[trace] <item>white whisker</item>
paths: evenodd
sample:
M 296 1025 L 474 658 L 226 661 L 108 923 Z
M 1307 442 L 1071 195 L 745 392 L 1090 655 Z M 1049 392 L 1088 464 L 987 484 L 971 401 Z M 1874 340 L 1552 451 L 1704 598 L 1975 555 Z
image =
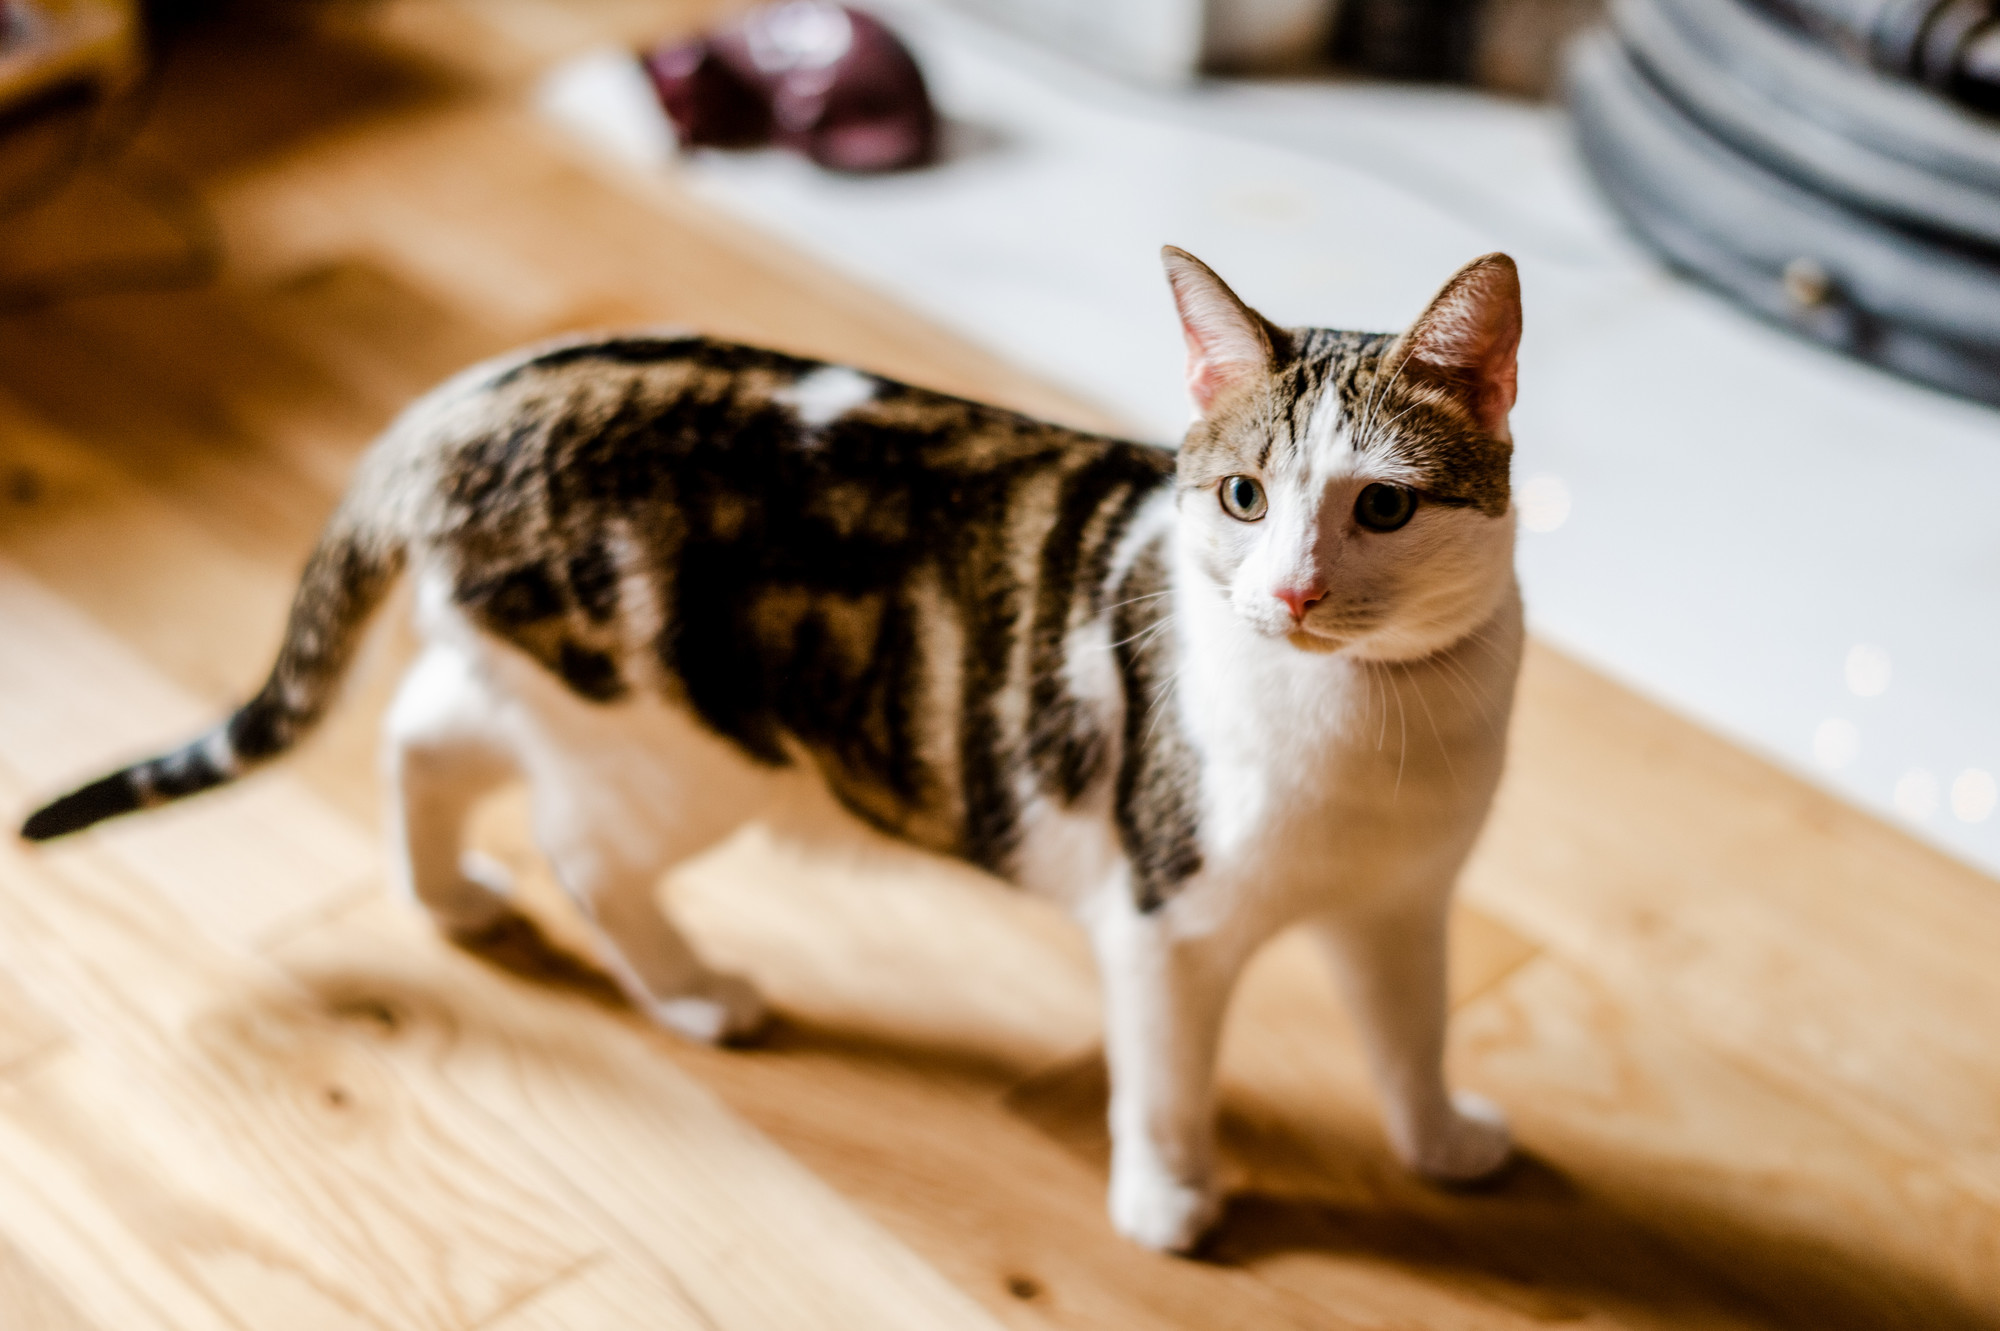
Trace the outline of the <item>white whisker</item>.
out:
M 1464 786 L 1457 774 L 1450 755 L 1450 748 L 1443 740 L 1432 711 L 1429 707 L 1422 680 L 1412 674 L 1412 684 L 1422 706 L 1439 751 L 1454 786 L 1462 793 Z
M 1381 751 L 1385 743 L 1389 696 L 1386 684 L 1379 679 L 1375 662 L 1364 659 L 1363 663 L 1371 689 L 1371 698 L 1379 691 L 1381 706 L 1381 715 L 1378 729 L 1377 752 Z
M 1392 804 L 1399 798 L 1401 783 L 1408 750 L 1407 733 L 1407 714 L 1400 690 L 1400 685 L 1396 682 L 1394 665 L 1384 662 L 1383 667 L 1385 675 L 1394 691 L 1397 703 L 1399 726 L 1399 757 L 1396 782 L 1392 794 Z
M 1439 676 L 1454 692 L 1458 698 L 1477 714 L 1490 735 L 1499 740 L 1505 740 L 1494 719 L 1490 692 L 1474 677 L 1457 663 L 1441 656 L 1433 659 L 1432 664 L 1449 672 Z M 1466 687 L 1462 689 L 1456 680 L 1463 680 Z
M 1382 401 L 1386 400 L 1411 358 L 1405 356 L 1379 395 L 1372 395 L 1368 420 L 1364 429 L 1353 446 L 1353 452 L 1360 453 L 1373 445 L 1376 436 L 1374 429 Z
M 1112 603 L 1101 608 L 1100 613 L 1106 613 L 1127 606 L 1172 595 L 1174 588 L 1163 590 L 1134 597 Z
M 1403 417 L 1407 415 L 1418 406 L 1424 405 L 1421 400 L 1407 406 L 1386 424 L 1382 426 L 1378 435 L 1370 438 L 1364 446 L 1371 447 L 1377 442 L 1378 438 L 1385 437 Z
M 1113 641 L 1107 644 L 1107 648 L 1115 648 L 1138 642 L 1160 631 L 1173 623 L 1174 616 L 1170 614 L 1162 619 L 1142 629 L 1125 639 Z
M 1147 712 L 1149 717 L 1148 728 L 1141 742 L 1142 748 L 1149 743 L 1164 711 L 1159 705 L 1173 695 L 1175 685 L 1185 669 L 1184 665 L 1172 673 L 1157 689 L 1154 696 L 1148 703 Z

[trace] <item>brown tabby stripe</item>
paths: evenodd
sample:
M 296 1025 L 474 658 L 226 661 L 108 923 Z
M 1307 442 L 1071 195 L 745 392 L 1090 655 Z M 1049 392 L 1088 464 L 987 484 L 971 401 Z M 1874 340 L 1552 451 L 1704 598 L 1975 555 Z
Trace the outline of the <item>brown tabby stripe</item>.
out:
M 1257 390 L 1219 403 L 1214 415 L 1193 425 L 1179 453 L 1178 484 L 1183 491 L 1209 489 L 1230 473 L 1264 470 L 1290 460 L 1304 446 L 1311 417 L 1330 393 L 1340 404 L 1356 444 L 1389 453 L 1413 474 L 1422 498 L 1441 504 L 1473 506 L 1494 517 L 1505 512 L 1509 501 L 1508 475 L 1511 447 L 1505 440 L 1489 438 L 1476 429 L 1460 395 L 1431 379 L 1400 373 L 1397 335 L 1299 327 L 1283 331 L 1284 353 Z
M 1121 841 L 1132 866 L 1134 891 L 1141 910 L 1150 911 L 1165 903 L 1178 885 L 1201 868 L 1196 803 L 1197 760 L 1180 726 L 1171 684 L 1170 603 L 1156 594 L 1169 586 L 1169 566 L 1163 537 L 1145 547 L 1115 590 L 1119 601 L 1112 613 L 1112 631 L 1125 701 L 1123 751 L 1115 790 L 1116 815 Z
M 1040 552 L 1039 585 L 1032 631 L 1027 752 L 1043 787 L 1067 803 L 1075 801 L 1099 775 L 1110 743 L 1086 708 L 1073 695 L 1065 678 L 1067 636 L 1102 611 L 1103 583 L 1110 556 L 1139 503 L 1152 494 L 1157 479 L 1121 453 L 1108 453 L 1068 476 L 1052 526 Z
M 981 405 L 875 378 L 859 380 L 873 395 L 817 428 L 803 423 L 783 394 L 824 366 L 780 354 L 695 339 L 620 339 L 559 350 L 506 371 L 490 386 L 492 429 L 469 431 L 437 463 L 443 501 L 424 540 L 454 562 L 456 599 L 488 630 L 519 645 L 592 701 L 619 698 L 648 672 L 619 656 L 612 528 L 632 533 L 666 616 L 655 654 L 671 692 L 753 759 L 778 766 L 807 751 L 845 804 L 872 823 L 1007 874 L 1021 835 L 1019 764 L 1030 761 L 1042 786 L 1065 802 L 1081 796 L 1113 747 L 1066 685 L 1065 636 L 1105 606 L 1109 554 L 1139 503 L 1171 481 L 1172 457 L 1158 449 L 1062 429 Z M 957 662 L 926 661 L 912 610 L 919 581 L 943 588 L 963 649 Z M 960 681 L 954 733 L 946 745 L 924 742 L 941 719 L 923 714 L 924 681 L 941 669 Z M 1026 576 L 1014 548 L 1024 531 L 1040 546 Z M 955 753 L 955 770 L 940 770 L 924 753 Z

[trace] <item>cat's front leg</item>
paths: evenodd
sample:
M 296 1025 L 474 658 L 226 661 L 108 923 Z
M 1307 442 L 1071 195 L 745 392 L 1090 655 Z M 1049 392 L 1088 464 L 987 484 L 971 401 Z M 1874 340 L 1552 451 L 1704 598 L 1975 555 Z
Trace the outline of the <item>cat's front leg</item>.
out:
M 1450 893 L 1439 888 L 1385 909 L 1328 914 L 1314 925 L 1359 1027 L 1379 1091 L 1389 1140 L 1398 1157 L 1414 1172 L 1441 1183 L 1468 1183 L 1494 1174 L 1510 1160 L 1513 1142 L 1503 1113 L 1489 1101 L 1470 1092 L 1450 1093 L 1442 1071 L 1448 1006 L 1446 983 L 1446 922 Z
M 1172 906 L 1148 914 L 1121 900 L 1091 927 L 1105 1003 L 1105 1038 L 1111 1085 L 1109 1116 L 1113 1148 L 1109 1206 L 1114 1226 L 1132 1240 L 1160 1251 L 1188 1251 L 1198 1242 L 1220 1212 L 1214 1154 L 1214 1075 L 1222 1017 L 1241 962 L 1240 951 L 1221 940 L 1176 938 L 1168 916 Z

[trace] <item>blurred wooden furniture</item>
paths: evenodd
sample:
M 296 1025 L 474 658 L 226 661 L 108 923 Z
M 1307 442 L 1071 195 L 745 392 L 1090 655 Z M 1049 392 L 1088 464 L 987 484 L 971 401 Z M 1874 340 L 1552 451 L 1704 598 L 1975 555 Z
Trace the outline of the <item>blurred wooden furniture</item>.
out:
M 110 91 L 127 82 L 140 62 L 140 31 L 136 4 L 131 0 L 8 0 L 0 6 L 0 114 L 64 85 L 82 83 Z
M 1502 1187 L 1459 1196 L 1415 1185 L 1390 1163 L 1347 1027 L 1309 954 L 1285 940 L 1254 968 L 1228 1032 L 1223 1140 L 1238 1194 L 1206 1262 L 1158 1258 L 1119 1241 L 1106 1224 L 1094 981 L 1069 927 L 1037 906 L 951 872 L 798 860 L 746 838 L 667 886 L 706 949 L 761 981 L 784 1015 L 764 1048 L 708 1052 L 656 1035 L 578 974 L 523 980 L 444 945 L 383 889 L 376 851 L 373 727 L 406 637 L 391 624 L 331 729 L 294 763 L 222 794 L 36 853 L 0 841 L 0 1325 L 54 1331 L 148 1328 L 1069 1328 L 1978 1327 L 2000 1320 L 2000 888 L 1540 646 L 1527 666 L 1511 771 L 1459 914 L 1453 1059 L 1460 1079 L 1508 1105 L 1531 1155 Z M 1091 412 L 693 202 L 675 182 L 596 161 L 524 110 L 527 82 L 553 58 L 705 18 L 709 7 L 619 0 L 400 0 L 246 14 L 178 52 L 143 148 L 196 180 L 229 232 L 232 265 L 212 290 L 103 298 L 0 320 L 0 810 L 188 731 L 257 681 L 300 562 L 358 450 L 407 398 L 472 359 L 565 327 L 673 321 L 825 355 L 1080 422 Z M 522 835 L 514 796 L 488 809 L 483 834 L 559 932 L 566 918 Z
M 135 0 L 0 0 L 0 216 L 57 186 L 88 152 L 104 109 L 128 89 L 142 67 L 141 33 Z

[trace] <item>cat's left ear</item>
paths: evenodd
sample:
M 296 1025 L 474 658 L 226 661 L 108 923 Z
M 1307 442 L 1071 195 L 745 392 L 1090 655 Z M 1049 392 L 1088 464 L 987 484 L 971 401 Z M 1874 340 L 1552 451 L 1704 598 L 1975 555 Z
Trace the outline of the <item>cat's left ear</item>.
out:
M 1269 373 L 1274 363 L 1274 344 L 1283 335 L 1246 304 L 1203 262 L 1175 246 L 1164 246 L 1162 258 L 1180 318 L 1188 352 L 1187 383 L 1197 411 L 1206 417 L 1215 401 L 1232 388 Z
M 1503 439 L 1508 437 L 1507 416 L 1516 399 L 1518 350 L 1522 328 L 1519 279 L 1515 262 L 1504 253 L 1491 253 L 1467 263 L 1446 284 L 1398 344 L 1393 356 L 1402 361 L 1401 374 L 1440 382 L 1462 396 L 1482 430 Z

